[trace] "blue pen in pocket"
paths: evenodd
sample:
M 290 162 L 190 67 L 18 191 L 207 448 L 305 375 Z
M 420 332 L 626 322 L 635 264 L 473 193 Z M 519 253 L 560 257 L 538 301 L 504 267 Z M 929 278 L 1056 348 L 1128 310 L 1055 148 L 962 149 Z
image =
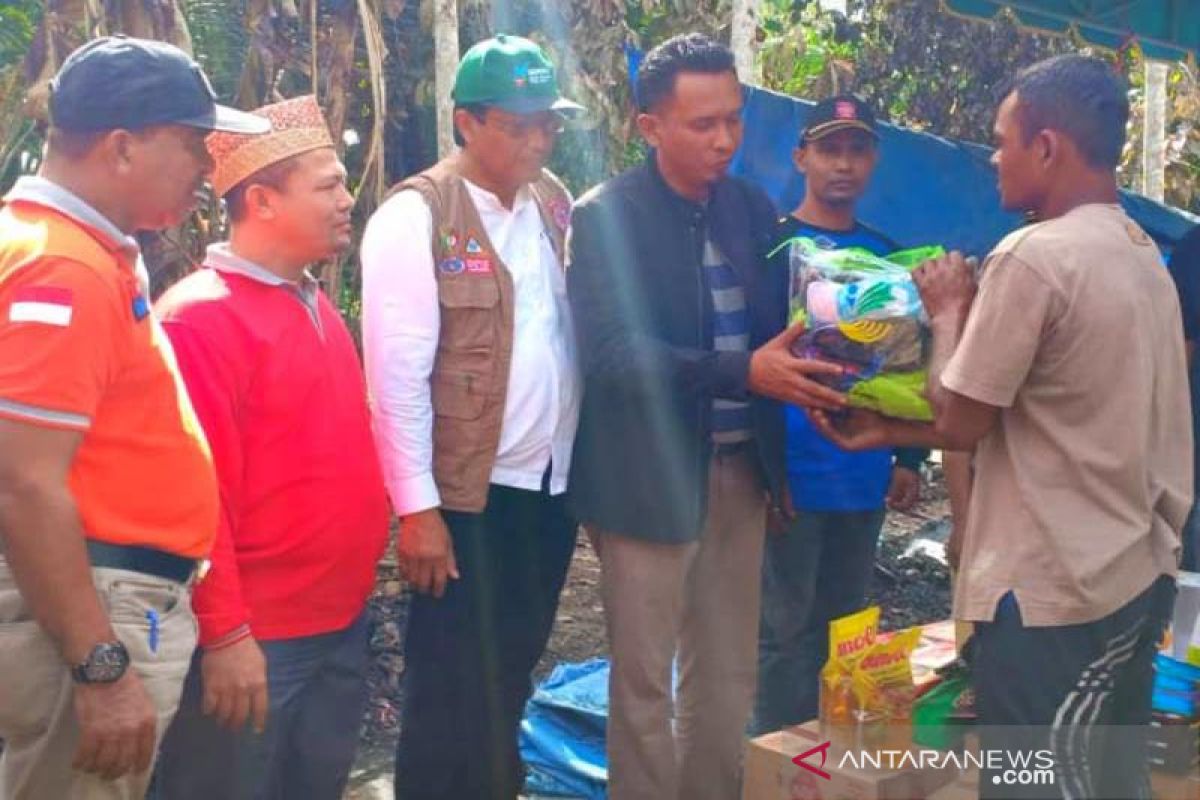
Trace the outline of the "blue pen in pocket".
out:
M 150 651 L 153 653 L 157 652 L 159 633 L 159 616 L 157 610 L 151 609 L 146 612 L 147 620 L 149 624 L 148 643 Z

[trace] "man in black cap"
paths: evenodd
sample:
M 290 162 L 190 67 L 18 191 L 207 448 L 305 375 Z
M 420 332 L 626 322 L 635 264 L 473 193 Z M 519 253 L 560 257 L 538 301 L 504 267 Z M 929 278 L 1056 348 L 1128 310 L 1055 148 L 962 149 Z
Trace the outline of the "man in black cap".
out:
M 764 733 L 817 717 L 819 672 L 827 657 L 829 621 L 862 608 L 887 507 L 907 510 L 918 500 L 921 464 L 929 451 L 885 448 L 859 453 L 845 452 L 814 429 L 800 406 L 786 406 L 787 489 L 766 543 L 763 570 L 758 686 L 752 732 Z M 794 164 L 805 179 L 805 195 L 800 205 L 777 224 L 773 269 L 781 275 L 789 272 L 789 250 L 781 244 L 799 236 L 829 248 L 859 247 L 881 256 L 900 249 L 890 238 L 857 219 L 857 203 L 865 193 L 879 156 L 878 135 L 873 109 L 854 95 L 840 95 L 819 102 L 811 111 L 794 153 Z
M 209 130 L 265 133 L 266 121 L 214 105 L 214 93 L 197 65 L 179 49 L 157 42 L 111 36 L 93 41 L 69 56 L 51 85 L 51 124 L 41 173 L 18 181 L 0 207 L 0 676 L 0 737 L 6 744 L 0 763 L 0 798 L 142 798 L 157 743 L 175 709 L 197 635 L 189 591 L 214 537 L 219 503 L 211 458 L 161 330 L 149 311 L 145 272 L 133 233 L 178 224 L 190 210 L 212 165 L 203 142 Z

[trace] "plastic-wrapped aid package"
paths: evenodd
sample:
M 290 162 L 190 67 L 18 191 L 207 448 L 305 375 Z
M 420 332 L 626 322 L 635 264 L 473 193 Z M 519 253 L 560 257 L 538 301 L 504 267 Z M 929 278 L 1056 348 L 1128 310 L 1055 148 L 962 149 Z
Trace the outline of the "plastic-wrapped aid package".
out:
M 924 247 L 898 252 L 883 258 L 858 248 L 828 249 L 805 237 L 790 241 L 790 322 L 805 321 L 806 331 L 793 345 L 794 355 L 838 363 L 846 368 L 842 377 L 830 380 L 830 385 L 848 394 L 852 405 L 872 409 L 892 417 L 928 421 L 933 415 L 924 393 L 930 338 L 926 317 L 909 270 L 944 251 L 939 247 Z

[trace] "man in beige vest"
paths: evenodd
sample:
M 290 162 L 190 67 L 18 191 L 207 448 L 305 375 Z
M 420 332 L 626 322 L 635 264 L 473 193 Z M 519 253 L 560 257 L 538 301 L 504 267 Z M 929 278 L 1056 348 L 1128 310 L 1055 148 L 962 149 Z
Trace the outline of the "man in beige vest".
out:
M 406 680 L 395 796 L 409 800 L 514 799 L 523 783 L 517 744 L 518 722 L 531 689 L 530 675 L 547 641 L 576 536 L 564 499 L 581 394 L 561 257 L 571 198 L 545 167 L 566 114 L 581 108 L 559 96 L 553 65 L 533 42 L 503 34 L 472 46 L 460 64 L 453 92 L 458 153 L 401 183 L 370 221 L 363 242 L 363 341 L 377 445 L 391 500 L 401 520 L 399 549 L 402 573 L 414 590 L 405 647 Z

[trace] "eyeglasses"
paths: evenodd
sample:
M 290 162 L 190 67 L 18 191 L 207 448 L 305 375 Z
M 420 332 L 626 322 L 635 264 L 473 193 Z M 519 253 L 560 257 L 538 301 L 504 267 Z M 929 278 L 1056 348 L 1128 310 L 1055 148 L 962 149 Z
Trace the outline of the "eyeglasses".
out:
M 485 124 L 494 127 L 509 137 L 516 139 L 526 139 L 535 131 L 539 131 L 552 138 L 562 133 L 565 128 L 565 122 L 559 114 L 553 112 L 530 115 L 516 115 L 508 117 L 502 117 L 494 112 L 485 119 Z

